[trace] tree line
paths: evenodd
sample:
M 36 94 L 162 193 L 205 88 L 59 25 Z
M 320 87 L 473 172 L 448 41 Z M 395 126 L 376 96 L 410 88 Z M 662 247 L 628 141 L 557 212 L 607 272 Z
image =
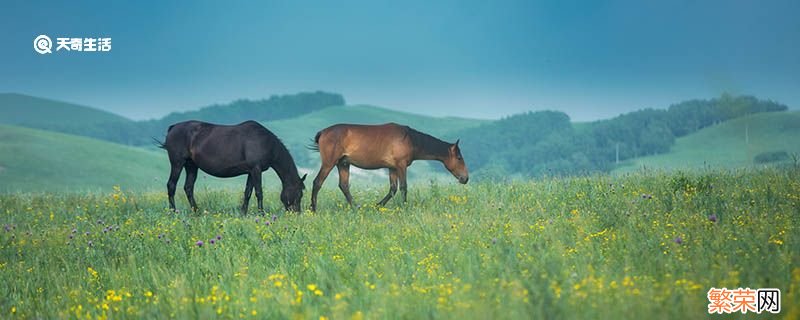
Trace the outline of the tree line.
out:
M 490 178 L 503 178 L 511 174 L 527 176 L 566 175 L 596 172 L 608 172 L 616 166 L 617 161 L 668 152 L 676 139 L 717 123 L 754 113 L 781 111 L 787 110 L 787 106 L 768 100 L 760 100 L 751 96 L 735 96 L 724 94 L 719 98 L 704 100 L 691 100 L 672 105 L 665 109 L 645 109 L 624 114 L 611 119 L 585 123 L 573 124 L 565 113 L 556 111 L 529 112 L 512 116 L 487 124 L 455 133 L 451 138 L 460 138 L 462 142 L 462 151 L 472 170 L 482 176 Z
M 234 124 L 248 120 L 269 121 L 290 118 L 322 109 L 326 107 L 344 105 L 345 101 L 342 95 L 328 92 L 318 91 L 286 95 L 274 95 L 267 99 L 253 100 L 242 99 L 226 104 L 213 105 L 196 110 L 184 112 L 173 112 L 159 119 L 139 121 L 123 121 L 105 122 L 88 125 L 74 125 L 67 123 L 49 125 L 47 129 L 72 134 L 95 138 L 123 144 L 136 146 L 149 145 L 153 143 L 153 138 L 163 138 L 169 126 L 180 121 L 197 120 L 226 124 Z

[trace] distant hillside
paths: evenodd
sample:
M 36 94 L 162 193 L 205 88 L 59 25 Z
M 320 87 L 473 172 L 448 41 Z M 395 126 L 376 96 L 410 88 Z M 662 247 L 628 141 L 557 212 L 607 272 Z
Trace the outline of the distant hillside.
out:
M 288 142 L 298 142 L 306 145 L 318 131 L 336 123 L 369 124 L 381 124 L 391 122 L 407 125 L 441 138 L 447 134 L 468 128 L 475 127 L 481 124 L 491 122 L 487 120 L 483 120 L 452 117 L 434 117 L 409 113 L 368 105 L 354 105 L 352 106 L 339 106 L 326 108 L 297 117 L 283 120 L 265 122 L 266 126 L 277 133 Z
M 169 172 L 169 164 L 165 153 L 150 151 L 141 148 L 125 146 L 89 138 L 28 128 L 0 125 L 0 192 L 75 191 L 110 190 L 115 184 L 127 189 L 165 190 L 166 179 Z M 243 188 L 244 183 L 242 179 L 217 179 L 201 174 L 198 179 L 198 191 L 210 187 L 224 187 Z M 268 181 L 274 183 L 273 175 L 264 174 Z M 180 197 L 184 197 L 181 190 Z
M 787 106 L 768 100 L 763 100 L 750 96 L 733 96 L 725 94 L 718 98 L 706 100 L 690 100 L 675 104 L 666 109 L 645 109 L 627 113 L 612 118 L 574 126 L 566 114 L 556 111 L 531 112 L 512 116 L 457 133 L 463 140 L 462 151 L 478 175 L 491 178 L 503 178 L 509 175 L 536 176 L 551 175 L 570 175 L 594 172 L 609 172 L 617 166 L 616 161 L 620 161 L 669 152 L 676 139 L 713 125 L 752 114 L 785 111 Z
M 317 91 L 283 95 L 274 95 L 267 99 L 250 100 L 246 99 L 237 100 L 230 103 L 205 107 L 195 110 L 183 112 L 173 112 L 157 121 L 163 126 L 168 126 L 177 122 L 189 120 L 197 120 L 230 124 L 238 123 L 249 120 L 269 121 L 289 118 L 315 111 L 331 106 L 340 106 L 346 104 L 344 97 L 339 94 Z
M 199 120 L 225 124 L 233 124 L 249 120 L 258 120 L 263 121 L 289 118 L 325 108 L 329 106 L 344 105 L 345 101 L 342 95 L 317 91 L 286 95 L 274 95 L 267 99 L 253 100 L 242 99 L 226 104 L 209 106 L 192 111 L 172 113 L 160 119 L 141 121 L 133 121 L 118 115 L 92 108 L 51 100 L 16 94 L 0 94 L 0 123 L 47 130 L 89 137 L 129 145 L 151 145 L 153 137 L 160 138 L 164 136 L 169 125 L 186 120 Z
M 53 100 L 14 93 L 1 93 L 0 98 L 0 124 L 5 124 L 48 129 L 52 126 L 62 126 L 66 125 L 81 126 L 103 123 L 131 122 L 131 120 L 115 114 L 90 107 Z
M 115 185 L 139 188 L 165 184 L 169 166 L 165 155 L 137 148 L 118 145 L 93 139 L 46 131 L 12 126 L 0 126 L 0 166 L 4 169 L 0 170 L 0 191 L 37 191 L 95 189 L 99 188 L 108 189 Z
M 613 171 L 615 173 L 623 173 L 637 170 L 641 168 L 676 169 L 694 169 L 703 168 L 707 166 L 731 168 L 751 166 L 756 165 L 754 158 L 761 154 L 784 151 L 787 155 L 800 154 L 800 111 L 780 112 L 756 114 L 732 120 L 706 128 L 684 137 L 678 138 L 675 144 L 668 153 L 638 158 L 626 162 L 624 166 Z

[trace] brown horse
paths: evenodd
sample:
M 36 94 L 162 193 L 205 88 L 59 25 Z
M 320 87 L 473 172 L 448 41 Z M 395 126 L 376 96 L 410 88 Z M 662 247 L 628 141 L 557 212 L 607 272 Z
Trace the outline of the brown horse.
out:
M 407 199 L 407 189 L 406 176 L 407 168 L 415 160 L 439 160 L 463 185 L 469 181 L 468 172 L 458 145 L 458 141 L 454 144 L 447 143 L 436 138 L 403 125 L 390 123 L 381 125 L 336 124 L 316 133 L 314 149 L 320 152 L 321 166 L 312 186 L 311 210 L 316 211 L 317 195 L 324 181 L 334 166 L 338 167 L 339 179 L 339 186 L 350 206 L 353 202 L 349 189 L 349 169 L 351 164 L 362 169 L 370 169 L 389 168 L 390 192 L 377 204 L 382 206 L 386 204 L 397 191 L 398 181 L 404 203 Z

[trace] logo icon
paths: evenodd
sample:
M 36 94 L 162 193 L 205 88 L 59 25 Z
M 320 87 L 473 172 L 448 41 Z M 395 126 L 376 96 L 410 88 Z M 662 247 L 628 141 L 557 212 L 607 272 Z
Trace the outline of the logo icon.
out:
M 40 54 L 45 54 L 52 53 L 52 42 L 50 38 L 48 36 L 44 35 L 39 35 L 39 36 L 35 38 L 33 43 L 34 47 L 34 50 Z

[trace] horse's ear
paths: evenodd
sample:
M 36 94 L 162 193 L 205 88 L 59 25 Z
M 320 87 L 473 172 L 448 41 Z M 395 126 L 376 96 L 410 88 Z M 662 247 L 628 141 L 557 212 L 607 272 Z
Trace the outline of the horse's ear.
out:
M 457 147 L 459 145 L 460 139 L 457 139 L 456 143 L 455 144 Z
M 300 180 L 303 182 L 304 182 L 307 176 L 307 172 L 306 174 L 304 174 Z

